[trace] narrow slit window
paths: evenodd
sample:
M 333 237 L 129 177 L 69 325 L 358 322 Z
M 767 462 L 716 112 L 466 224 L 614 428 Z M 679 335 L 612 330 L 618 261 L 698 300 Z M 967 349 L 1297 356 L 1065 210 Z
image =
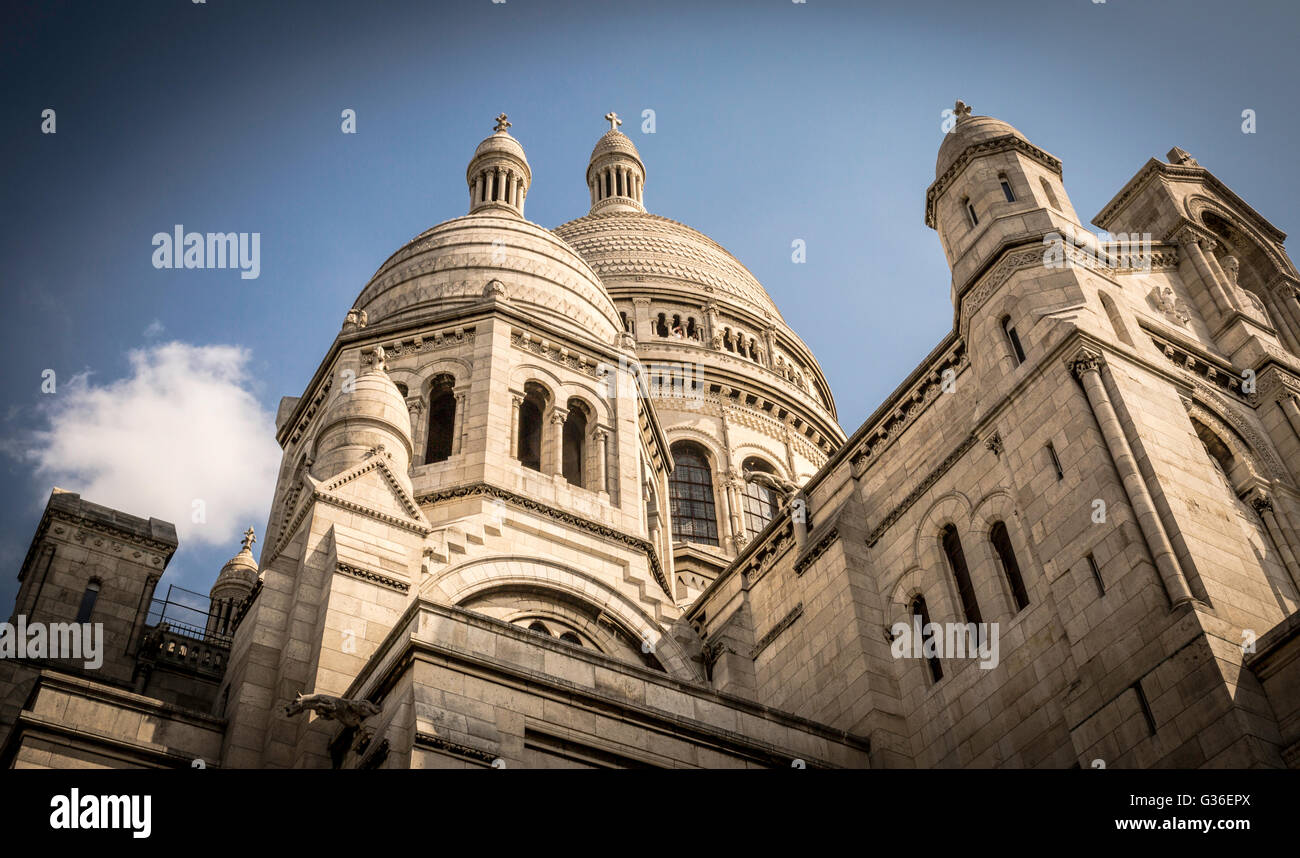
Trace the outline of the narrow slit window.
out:
M 923 596 L 917 595 L 911 604 L 911 616 L 920 618 L 923 638 L 921 647 L 924 647 L 924 640 L 925 628 L 930 622 L 927 606 Z M 934 656 L 928 656 L 926 659 L 933 683 L 943 679 L 943 673 L 940 660 Z
M 965 619 L 968 623 L 980 624 L 982 621 L 972 582 L 956 526 L 949 524 L 943 529 L 941 543 L 957 586 L 959 596 Z
M 1017 613 L 1029 606 L 1029 599 L 1011 542 L 1008 530 L 1004 522 L 996 522 L 990 532 L 990 539 L 1001 565 L 1011 591 Z
M 1054 471 L 1058 482 L 1063 480 L 1064 474 L 1060 461 L 1053 444 L 1049 442 L 1046 446 L 1046 450 L 1048 454 L 1049 461 Z
M 91 580 L 88 584 L 84 592 L 77 614 L 76 623 L 83 624 L 88 622 L 99 594 L 101 585 L 98 580 Z
M 964 206 L 969 222 L 972 227 L 978 226 L 979 221 L 972 203 L 968 200 L 964 200 Z
M 1011 323 L 1010 316 L 1005 316 L 1002 321 L 1002 327 L 1007 340 L 1017 364 L 1020 365 L 1025 362 L 1026 356 L 1019 338 L 1016 329 Z
M 1092 576 L 1097 587 L 1099 596 L 1105 595 L 1106 589 L 1098 566 L 1092 553 L 1085 556 Z
M 1000 177 L 1000 185 L 1007 202 L 1014 202 L 1016 199 L 1015 195 L 1008 181 L 1005 177 Z

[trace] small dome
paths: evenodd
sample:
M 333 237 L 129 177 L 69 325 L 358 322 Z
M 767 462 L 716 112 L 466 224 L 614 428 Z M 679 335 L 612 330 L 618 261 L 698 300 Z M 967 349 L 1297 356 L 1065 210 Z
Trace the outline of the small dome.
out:
M 253 590 L 259 576 L 257 564 L 251 552 L 251 546 L 255 539 L 254 532 L 251 527 L 246 532 L 241 550 L 223 566 L 210 592 L 211 598 L 217 599 L 240 592 L 245 595 Z
M 618 130 L 614 129 L 607 132 L 599 139 L 592 152 L 589 160 L 594 161 L 602 155 L 613 153 L 630 155 L 640 160 L 639 153 L 632 140 Z
M 383 367 L 383 348 L 376 346 L 375 357 L 369 368 L 352 382 L 351 390 L 340 390 L 323 416 L 315 447 L 315 461 L 311 470 L 318 479 L 326 479 L 353 467 L 374 455 L 386 455 L 391 461 L 392 469 L 399 479 L 406 480 L 413 452 L 412 433 L 409 410 L 404 398 Z
M 1028 140 L 1017 129 L 1005 122 L 989 116 L 964 116 L 960 115 L 953 129 L 946 134 L 939 148 L 936 165 L 936 178 L 941 177 L 958 158 L 964 152 L 971 146 L 984 141 L 1007 136 L 1014 136 L 1024 140 Z
M 504 154 L 512 156 L 527 164 L 525 153 L 521 144 L 504 129 L 496 132 L 481 142 L 476 149 L 473 157 L 478 157 L 490 154 Z

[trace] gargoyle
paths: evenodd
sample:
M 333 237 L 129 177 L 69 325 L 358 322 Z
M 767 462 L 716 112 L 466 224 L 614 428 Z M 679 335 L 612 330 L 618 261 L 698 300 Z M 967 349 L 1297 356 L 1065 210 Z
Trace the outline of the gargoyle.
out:
M 770 473 L 744 469 L 743 474 L 744 481 L 748 483 L 754 483 L 765 487 L 777 494 L 783 504 L 788 504 L 793 497 L 799 492 L 800 488 L 797 484 Z
M 348 727 L 358 727 L 368 718 L 380 712 L 380 708 L 369 701 L 362 699 L 348 699 L 322 694 L 303 695 L 299 693 L 296 700 L 285 706 L 285 715 L 291 717 L 307 710 L 315 711 L 319 717 L 328 720 L 336 720 Z

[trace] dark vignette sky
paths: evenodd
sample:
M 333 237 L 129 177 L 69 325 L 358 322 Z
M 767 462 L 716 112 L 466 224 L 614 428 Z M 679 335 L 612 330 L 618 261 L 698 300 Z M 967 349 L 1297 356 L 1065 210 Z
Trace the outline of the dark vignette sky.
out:
M 364 283 L 387 256 L 416 233 L 466 211 L 465 165 L 499 111 L 507 112 L 534 168 L 527 217 L 550 228 L 587 212 L 584 166 L 608 110 L 620 112 L 647 165 L 646 207 L 715 237 L 751 269 L 820 360 L 836 395 L 841 425 L 850 433 L 952 327 L 948 272 L 936 237 L 921 221 L 945 109 L 957 98 L 1009 122 L 1064 162 L 1066 186 L 1081 217 L 1095 215 L 1147 159 L 1181 145 L 1283 231 L 1297 229 L 1295 60 L 1300 4 L 1180 0 L 913 2 L 643 2 L 290 2 L 135 0 L 7 4 L 0 21 L 3 304 L 0 321 L 6 371 L 0 377 L 6 485 L 0 496 L 0 614 L 8 615 L 20 563 L 50 488 L 17 451 L 44 425 L 40 387 L 44 368 L 106 385 L 131 374 L 127 353 L 165 341 L 246 347 L 252 392 L 265 410 L 302 390 Z M 180 223 L 193 230 L 261 232 L 261 276 L 244 281 L 233 271 L 160 271 L 151 267 L 151 236 Z M 203 590 L 239 542 L 234 529 L 219 545 L 184 545 L 166 579 Z M 168 461 L 142 462 L 139 480 L 168 479 Z M 340 111 L 357 111 L 357 135 L 340 133 Z M 45 108 L 57 110 L 57 134 L 39 133 Z M 807 241 L 807 264 L 791 263 L 791 241 Z M 252 485 L 264 510 L 251 523 L 262 528 L 270 485 Z M 642 134 L 638 116 L 654 109 L 657 133 Z M 128 509 L 176 521 L 188 510 Z M 1257 134 L 1241 133 L 1245 109 L 1256 110 Z M 194 456 L 229 455 L 206 446 Z

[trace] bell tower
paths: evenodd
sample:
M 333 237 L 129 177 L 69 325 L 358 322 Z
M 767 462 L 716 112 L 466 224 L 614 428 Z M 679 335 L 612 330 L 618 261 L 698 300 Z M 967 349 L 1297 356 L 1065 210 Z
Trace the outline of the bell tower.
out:
M 955 122 L 938 150 L 935 180 L 927 191 L 925 220 L 938 234 L 953 274 L 954 301 L 963 285 L 1007 246 L 1018 243 L 1041 243 L 1042 237 L 1054 232 L 1067 237 L 1085 233 L 1063 184 L 1061 161 L 1033 144 L 1012 125 L 992 117 L 973 115 L 969 106 L 958 100 L 954 108 Z

